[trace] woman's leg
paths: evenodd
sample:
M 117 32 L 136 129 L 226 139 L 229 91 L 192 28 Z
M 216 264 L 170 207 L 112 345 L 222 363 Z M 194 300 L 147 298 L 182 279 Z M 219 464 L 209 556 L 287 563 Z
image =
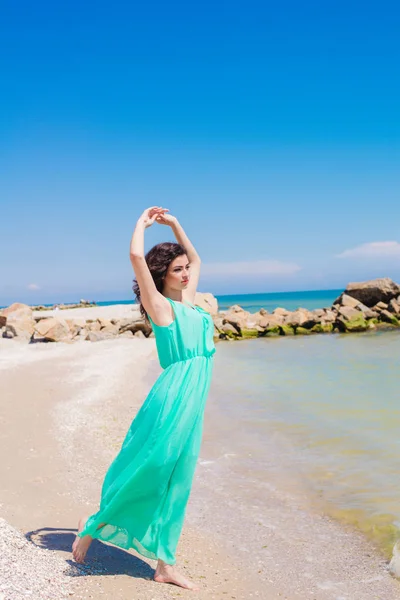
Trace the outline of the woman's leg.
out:
M 75 561 L 79 563 L 83 563 L 87 552 L 93 540 L 93 538 L 89 535 L 85 535 L 84 537 L 80 537 L 76 536 L 76 538 L 72 546 L 72 553 Z M 80 518 L 78 525 L 78 533 L 82 531 L 89 516 L 85 516 Z M 107 524 L 106 523 L 102 523 L 96 528 L 99 529 Z
M 168 564 L 163 561 L 159 558 L 154 576 L 154 580 L 161 583 L 172 583 L 181 587 L 191 590 L 195 591 L 201 589 L 196 586 L 189 580 L 183 575 L 179 573 L 174 565 Z

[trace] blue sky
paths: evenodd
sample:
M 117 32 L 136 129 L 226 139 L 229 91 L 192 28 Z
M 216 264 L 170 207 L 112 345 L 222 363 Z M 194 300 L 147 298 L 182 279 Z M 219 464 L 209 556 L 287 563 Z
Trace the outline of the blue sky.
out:
M 178 217 L 204 260 L 199 289 L 217 294 L 340 288 L 348 282 L 386 275 L 400 282 L 400 52 L 399 47 L 400 10 L 397 3 L 325 2 L 212 2 L 82 3 L 70 2 L 3 2 L 0 29 L 0 251 L 1 255 L 0 306 L 16 301 L 34 303 L 67 301 L 130 299 L 133 274 L 129 259 L 129 241 L 137 219 L 146 206 L 163 205 Z M 146 250 L 159 241 L 174 240 L 170 229 L 156 224 L 146 232 Z

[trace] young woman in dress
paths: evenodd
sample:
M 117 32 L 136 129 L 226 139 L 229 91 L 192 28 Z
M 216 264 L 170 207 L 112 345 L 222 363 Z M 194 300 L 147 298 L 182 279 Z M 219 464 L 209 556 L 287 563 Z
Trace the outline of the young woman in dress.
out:
M 154 384 L 128 430 L 120 451 L 110 466 L 103 481 L 99 511 L 92 515 L 80 518 L 77 536 L 73 545 L 73 556 L 77 562 L 82 562 L 94 537 L 126 549 L 132 548 L 143 555 L 158 561 L 154 576 L 154 581 L 174 584 L 192 590 L 199 589 L 176 569 L 176 548 L 181 531 L 201 443 L 204 409 L 210 387 L 215 349 L 213 337 L 214 326 L 211 314 L 194 304 L 201 263 L 199 256 L 176 218 L 168 214 L 168 209 L 155 206 L 145 210 L 137 222 L 131 241 L 130 256 L 136 277 L 134 290 L 139 301 L 141 313 L 150 321 L 154 332 L 159 361 L 163 371 Z M 156 245 L 145 256 L 144 251 L 144 230 L 156 222 L 171 227 L 178 243 L 167 242 Z

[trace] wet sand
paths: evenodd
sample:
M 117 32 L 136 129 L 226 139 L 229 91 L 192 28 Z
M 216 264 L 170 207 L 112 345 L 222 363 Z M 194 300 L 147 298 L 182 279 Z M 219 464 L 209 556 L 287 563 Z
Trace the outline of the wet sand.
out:
M 304 490 L 288 485 L 287 476 L 273 468 L 274 441 L 270 440 L 271 462 L 263 471 L 266 492 L 260 497 L 252 496 L 252 490 L 239 490 L 223 477 L 225 471 L 218 468 L 218 461 L 231 459 L 215 443 L 212 400 L 206 410 L 205 434 L 183 533 L 178 547 L 177 566 L 201 587 L 200 592 L 189 592 L 173 586 L 157 584 L 152 579 L 156 562 L 94 540 L 84 566 L 75 564 L 70 553 L 79 515 L 96 511 L 104 473 L 114 457 L 133 418 L 160 370 L 156 357 L 154 339 L 119 339 L 94 343 L 25 345 L 13 340 L 0 340 L 1 430 L 0 440 L 1 464 L 0 515 L 11 525 L 25 533 L 31 532 L 31 541 L 66 561 L 65 586 L 79 599 L 107 597 L 140 600 L 191 597 L 207 600 L 225 598 L 246 599 L 250 598 L 320 600 L 394 600 L 400 597 L 400 583 L 388 574 L 384 559 L 363 536 L 315 511 Z M 247 506 L 260 510 L 260 524 L 250 519 Z M 221 434 L 229 437 L 229 432 L 219 425 Z

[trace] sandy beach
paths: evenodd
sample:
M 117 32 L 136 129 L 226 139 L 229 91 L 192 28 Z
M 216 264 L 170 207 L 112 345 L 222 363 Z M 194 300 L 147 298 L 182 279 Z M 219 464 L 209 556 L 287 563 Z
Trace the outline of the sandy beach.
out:
M 27 597 L 26 590 L 36 598 L 109 598 L 142 600 L 193 597 L 203 600 L 229 598 L 344 600 L 393 600 L 400 597 L 400 583 L 388 574 L 386 562 L 373 545 L 357 532 L 318 513 L 302 490 L 291 490 L 284 476 L 266 467 L 265 476 L 270 491 L 253 502 L 263 502 L 263 513 L 270 515 L 258 533 L 248 521 L 238 499 L 233 496 L 227 506 L 221 490 L 229 488 L 229 481 L 218 481 L 218 474 L 203 469 L 209 458 L 219 452 L 210 442 L 212 395 L 206 411 L 205 435 L 183 532 L 178 548 L 177 565 L 201 587 L 196 593 L 151 581 L 156 563 L 134 553 L 94 541 L 88 553 L 85 565 L 75 564 L 70 553 L 79 515 L 96 511 L 104 473 L 118 450 L 131 421 L 159 372 L 154 339 L 123 339 L 74 344 L 26 344 L 0 338 L 1 427 L 0 450 L 4 458 L 1 463 L 0 515 L 16 532 L 20 532 L 32 542 L 26 545 L 20 540 L 11 547 L 5 541 L 10 534 L 5 525 L 0 531 L 4 548 L 0 570 L 1 577 L 0 598 L 11 600 Z M 230 527 L 221 529 L 222 516 L 229 509 Z M 9 569 L 14 563 L 27 564 L 26 569 Z M 271 454 L 275 444 L 270 440 Z

